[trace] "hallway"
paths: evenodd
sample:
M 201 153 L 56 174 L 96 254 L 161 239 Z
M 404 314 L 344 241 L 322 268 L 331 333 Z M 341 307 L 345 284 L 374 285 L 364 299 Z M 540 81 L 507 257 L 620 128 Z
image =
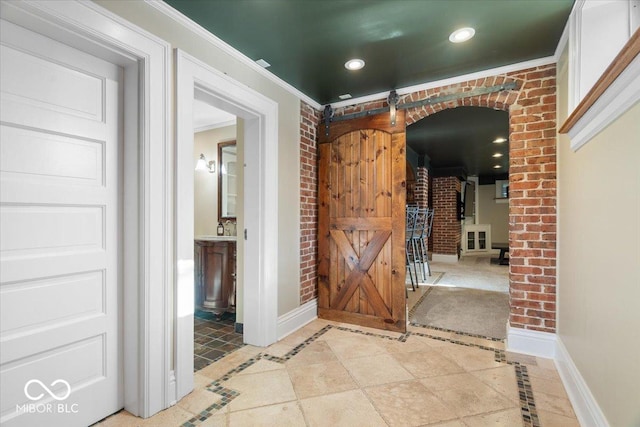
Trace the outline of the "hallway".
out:
M 454 426 L 520 425 L 527 426 L 579 426 L 552 360 L 504 352 L 504 343 L 411 325 L 405 335 L 320 320 L 316 320 L 267 349 L 247 346 L 241 348 L 196 373 L 196 389 L 175 406 L 143 421 L 123 411 L 103 421 L 99 426 L 245 426 L 249 425 L 298 426 L 419 426 L 423 425 Z

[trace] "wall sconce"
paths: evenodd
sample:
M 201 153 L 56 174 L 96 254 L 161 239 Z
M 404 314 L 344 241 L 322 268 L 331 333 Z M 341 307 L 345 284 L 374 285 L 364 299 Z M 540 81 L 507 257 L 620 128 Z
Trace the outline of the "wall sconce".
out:
M 208 163 L 204 154 L 200 154 L 200 157 L 196 165 L 195 171 L 196 170 L 200 171 L 207 170 L 211 173 L 215 173 L 215 161 L 208 161 Z

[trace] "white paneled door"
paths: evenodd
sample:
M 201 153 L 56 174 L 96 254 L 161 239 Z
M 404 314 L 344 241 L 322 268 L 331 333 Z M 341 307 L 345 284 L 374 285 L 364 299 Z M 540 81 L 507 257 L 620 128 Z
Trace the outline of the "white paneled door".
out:
M 121 271 L 121 171 L 121 102 L 122 72 L 119 67 L 8 22 L 1 21 L 0 190 L 0 365 L 1 424 L 8 426 L 86 426 L 122 408 Z

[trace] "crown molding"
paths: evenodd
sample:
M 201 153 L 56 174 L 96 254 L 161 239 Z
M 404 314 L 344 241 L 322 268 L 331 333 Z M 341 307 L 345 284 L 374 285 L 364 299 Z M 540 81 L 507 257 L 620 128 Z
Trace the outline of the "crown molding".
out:
M 557 62 L 555 56 L 550 56 L 512 64 L 448 78 L 406 87 L 395 89 L 398 96 L 420 91 L 464 82 L 522 70 L 530 68 L 552 64 Z M 374 94 L 329 104 L 333 109 L 337 108 L 369 102 L 388 98 L 389 91 Z
M 220 49 L 251 69 L 318 110 L 322 110 L 322 105 L 294 87 L 259 65 L 254 61 L 231 46 L 189 18 L 167 4 L 160 0 L 144 0 L 147 4 L 171 19 L 180 25 L 188 29 L 216 47 Z

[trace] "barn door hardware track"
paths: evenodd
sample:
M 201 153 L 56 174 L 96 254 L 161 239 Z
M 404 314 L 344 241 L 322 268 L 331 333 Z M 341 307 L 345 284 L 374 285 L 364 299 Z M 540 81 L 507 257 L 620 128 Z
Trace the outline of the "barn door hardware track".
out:
M 475 96 L 508 90 L 512 90 L 517 88 L 517 82 L 510 82 L 504 84 L 475 89 L 470 91 L 460 92 L 428 98 L 413 102 L 397 105 L 398 97 L 395 90 L 391 91 L 388 98 L 389 106 L 371 110 L 334 117 L 334 111 L 330 105 L 325 106 L 324 110 L 323 119 L 325 123 L 325 131 L 328 136 L 329 128 L 331 122 L 335 122 L 359 118 L 389 112 L 392 123 L 395 121 L 395 110 L 407 109 L 429 105 Z

